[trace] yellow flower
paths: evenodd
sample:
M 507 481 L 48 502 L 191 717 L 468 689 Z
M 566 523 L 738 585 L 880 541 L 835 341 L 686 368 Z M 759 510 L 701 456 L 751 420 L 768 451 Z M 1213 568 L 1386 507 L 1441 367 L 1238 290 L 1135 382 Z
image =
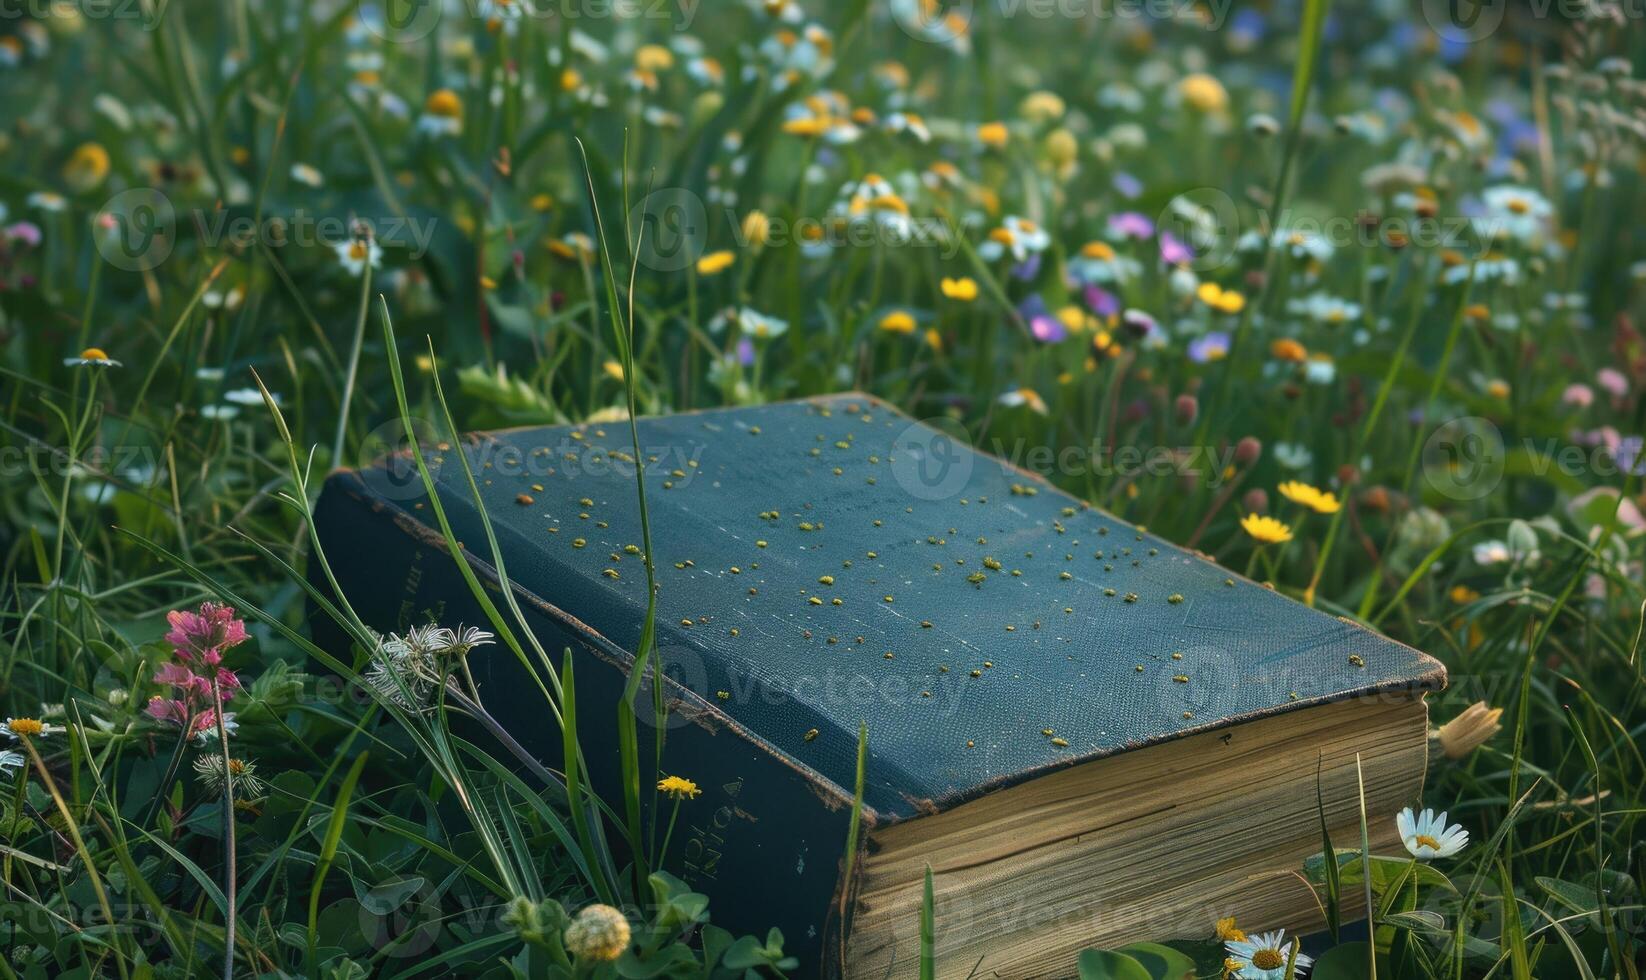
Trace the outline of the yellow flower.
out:
M 1249 513 L 1241 521 L 1241 526 L 1249 535 L 1261 543 L 1283 543 L 1292 540 L 1292 532 L 1289 526 L 1271 517 Z
M 649 44 L 641 47 L 635 52 L 635 66 L 639 71 L 655 73 L 663 71 L 673 67 L 674 61 L 673 53 L 667 48 L 661 45 Z
M 1215 283 L 1208 282 L 1200 285 L 1197 290 L 1198 298 L 1212 308 L 1227 314 L 1238 314 L 1245 306 L 1245 297 L 1237 291 L 1224 289 Z
M 757 248 L 762 246 L 767 242 L 770 232 L 770 219 L 761 210 L 753 210 L 746 214 L 741 224 L 741 231 L 745 244 L 749 247 Z
M 1510 385 L 1505 381 L 1501 379 L 1492 379 L 1486 386 L 1486 393 L 1490 396 L 1497 399 L 1507 399 L 1511 392 Z
M 940 286 L 942 294 L 947 298 L 969 303 L 975 300 L 978 295 L 978 286 L 975 280 L 969 277 L 950 278 L 945 276 L 941 281 Z
M 699 275 L 706 276 L 713 276 L 730 267 L 735 262 L 735 253 L 729 250 L 722 250 L 703 255 L 697 260 L 696 270 Z
M 581 87 L 583 79 L 580 73 L 575 68 L 567 68 L 562 71 L 560 78 L 560 85 L 562 90 L 566 92 L 572 92 Z
M 1036 123 L 1044 123 L 1054 121 L 1062 117 L 1067 109 L 1064 100 L 1054 92 L 1042 90 L 1031 93 L 1024 98 L 1019 108 L 1020 113 L 1024 118 Z
M 621 911 L 609 905 L 595 904 L 582 909 L 565 931 L 564 940 L 565 949 L 580 961 L 609 962 L 618 959 L 629 946 L 631 934 L 630 925 Z
M 943 348 L 942 338 L 940 333 L 934 328 L 930 328 L 924 333 L 924 338 L 926 342 L 934 351 L 941 352 Z
M 442 88 L 431 93 L 427 98 L 425 104 L 425 111 L 432 116 L 448 119 L 460 119 L 463 111 L 462 102 L 456 92 L 448 88 Z
M 984 145 L 996 149 L 1005 147 L 1009 138 L 1009 131 L 1004 123 L 998 122 L 990 122 L 979 125 L 976 132 L 978 140 Z
M 1272 342 L 1270 347 L 1271 355 L 1278 360 L 1292 362 L 1301 362 L 1307 359 L 1307 350 L 1300 342 L 1287 338 L 1281 338 Z
M 879 322 L 879 329 L 886 332 L 908 335 L 914 332 L 916 325 L 914 318 L 906 312 L 901 310 L 895 310 L 886 314 Z
M 1184 102 L 1197 111 L 1204 113 L 1222 112 L 1228 105 L 1228 94 L 1222 83 L 1212 76 L 1204 73 L 1195 73 L 1185 77 L 1179 82 L 1178 91 Z
M 1280 484 L 1277 488 L 1280 493 L 1289 500 L 1304 506 L 1320 514 L 1331 514 L 1339 511 L 1341 504 L 1333 493 L 1321 490 L 1310 485 L 1297 481 L 1288 481 Z
M 783 132 L 792 135 L 811 137 L 819 136 L 828 131 L 832 125 L 831 120 L 825 117 L 800 117 L 784 121 L 782 126 Z
M 625 379 L 625 374 L 624 369 L 621 363 L 615 360 L 607 360 L 602 365 L 604 373 L 613 379 L 622 383 Z
M 1079 306 L 1071 304 L 1060 308 L 1055 314 L 1056 318 L 1071 332 L 1076 333 L 1084 332 L 1090 327 L 1095 328 L 1096 320 L 1088 315 Z
M 699 787 L 691 780 L 677 776 L 668 776 L 658 781 L 657 786 L 658 790 L 677 800 L 684 799 L 694 799 L 702 793 Z
M 106 352 L 100 348 L 88 347 L 80 352 L 79 356 L 63 359 L 66 366 L 118 367 L 121 363 L 110 358 Z
M 40 736 L 45 730 L 45 725 L 37 719 L 23 717 L 11 719 L 6 723 L 5 727 L 9 734 L 15 737 Z
M 1449 596 L 1454 603 L 1461 604 L 1467 604 L 1478 600 L 1482 594 L 1464 584 L 1457 584 L 1450 590 Z
M 1073 164 L 1078 155 L 1078 140 L 1068 129 L 1058 128 L 1047 134 L 1044 144 L 1048 160 L 1056 167 L 1064 168 Z
M 546 212 L 552 208 L 554 202 L 552 196 L 546 193 L 539 193 L 530 199 L 529 205 L 534 211 L 541 212 Z
M 1226 942 L 1230 941 L 1241 942 L 1248 941 L 1245 933 L 1237 927 L 1235 916 L 1224 918 L 1216 920 L 1216 933 L 1218 940 Z
M 64 166 L 64 179 L 73 190 L 80 192 L 92 190 L 105 180 L 110 170 L 110 158 L 108 152 L 101 144 L 94 142 L 86 142 L 77 147 Z

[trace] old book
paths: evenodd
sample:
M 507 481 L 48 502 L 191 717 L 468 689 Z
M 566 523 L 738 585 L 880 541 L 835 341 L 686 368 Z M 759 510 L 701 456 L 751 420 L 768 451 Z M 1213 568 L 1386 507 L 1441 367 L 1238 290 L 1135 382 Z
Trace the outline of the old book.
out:
M 751 933 L 778 925 L 809 976 L 915 977 L 921 885 L 928 864 L 935 874 L 939 975 L 1068 976 L 1082 947 L 1208 933 L 1216 917 L 1233 913 L 1255 928 L 1315 923 L 1319 906 L 1295 872 L 1320 843 L 1317 799 L 1338 842 L 1358 842 L 1357 757 L 1374 836 L 1390 844 L 1395 810 L 1418 800 L 1426 762 L 1424 691 L 1445 683 L 1436 661 L 1351 623 L 1306 607 L 1150 535 L 860 394 L 643 420 L 638 427 L 659 579 L 658 637 L 671 708 L 660 769 L 695 780 L 704 795 L 685 804 L 666 867 L 711 898 L 716 923 Z M 616 705 L 641 631 L 646 595 L 630 436 L 626 422 L 474 434 L 459 445 L 424 447 L 468 564 L 497 589 L 487 542 L 455 453 L 468 453 L 528 627 L 550 651 L 575 650 L 582 738 L 598 789 L 616 802 L 615 722 L 597 705 Z M 342 588 L 369 624 L 390 631 L 420 622 L 483 622 L 437 530 L 410 459 L 395 457 L 329 478 L 316 518 Z M 548 765 L 557 765 L 559 733 L 511 654 L 471 657 L 485 704 Z M 870 732 L 860 845 L 850 876 L 843 873 L 860 723 Z

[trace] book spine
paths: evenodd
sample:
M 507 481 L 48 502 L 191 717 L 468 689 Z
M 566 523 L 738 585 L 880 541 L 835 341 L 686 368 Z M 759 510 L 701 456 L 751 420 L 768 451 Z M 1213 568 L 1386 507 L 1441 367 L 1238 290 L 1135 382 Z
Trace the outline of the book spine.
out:
M 663 868 L 709 898 L 712 922 L 737 934 L 764 937 L 772 926 L 782 929 L 785 951 L 801 960 L 802 970 L 790 976 L 834 976 L 839 974 L 841 875 L 852 801 L 789 762 L 714 704 L 717 693 L 692 691 L 687 674 L 665 657 L 664 697 L 669 706 L 659 773 L 690 778 L 702 790 L 698 798 L 681 801 Z M 349 603 L 367 625 L 384 634 L 431 622 L 491 626 L 438 533 L 394 503 L 377 496 L 352 472 L 331 475 L 316 508 L 315 523 L 332 572 Z M 557 666 L 568 647 L 575 663 L 579 736 L 592 790 L 618 811 L 622 810 L 616 712 L 633 658 L 592 635 L 537 596 L 515 589 L 528 628 Z M 500 643 L 469 655 L 482 703 L 516 740 L 550 769 L 562 769 L 562 734 L 547 704 L 536 704 L 535 684 L 515 655 Z M 347 634 L 318 607 L 310 607 L 310 626 L 316 643 L 345 663 L 351 662 Z M 643 826 L 658 828 L 647 848 L 659 847 L 676 803 L 642 783 Z M 637 700 L 643 779 L 658 737 L 648 680 Z M 511 620 L 489 563 L 466 556 L 506 621 Z M 308 575 L 323 593 L 331 591 L 315 560 Z M 607 838 L 619 847 L 619 828 L 608 826 Z M 498 758 L 512 760 L 498 745 Z

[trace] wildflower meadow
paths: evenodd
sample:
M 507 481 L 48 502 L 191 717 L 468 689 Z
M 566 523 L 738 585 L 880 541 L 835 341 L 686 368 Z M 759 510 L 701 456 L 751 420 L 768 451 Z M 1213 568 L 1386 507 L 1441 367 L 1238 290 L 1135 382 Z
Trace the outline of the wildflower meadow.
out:
M 1199 931 L 1084 951 L 1061 975 L 1097 978 L 1638 978 L 1646 955 L 1646 664 L 1646 460 L 1646 10 L 1626 0 L 1253 0 L 226 0 L 0 0 L 0 841 L 0 975 L 8 977 L 805 977 L 822 975 L 780 930 L 732 931 L 716 923 L 715 903 L 660 867 L 706 804 L 699 774 L 646 766 L 630 724 L 621 754 L 547 768 L 497 716 L 470 669 L 482 657 L 532 658 L 555 746 L 624 716 L 625 706 L 576 697 L 570 657 L 532 655 L 513 613 L 377 633 L 323 593 L 328 557 L 312 520 L 325 474 L 480 429 L 586 422 L 625 436 L 631 419 L 859 390 L 1296 601 L 1407 643 L 1445 664 L 1448 686 L 1429 695 L 1429 764 L 1422 791 L 1394 823 L 1325 839 L 1291 871 L 1319 903 L 1318 929 L 1209 913 Z M 593 795 L 586 771 L 618 772 L 652 807 Z M 919 976 L 967 977 L 923 931 Z M 348 637 L 345 648 L 315 641 L 317 618 Z

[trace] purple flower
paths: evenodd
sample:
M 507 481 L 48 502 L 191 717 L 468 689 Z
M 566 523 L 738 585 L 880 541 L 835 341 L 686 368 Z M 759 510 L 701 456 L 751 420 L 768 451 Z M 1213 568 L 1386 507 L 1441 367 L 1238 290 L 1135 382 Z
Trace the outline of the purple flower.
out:
M 1160 236 L 1160 256 L 1163 263 L 1174 265 L 1190 262 L 1194 259 L 1194 253 L 1187 245 L 1168 232 L 1162 232 Z
M 1115 174 L 1111 182 L 1115 190 L 1123 197 L 1129 200 L 1137 198 L 1143 192 L 1143 183 L 1129 173 L 1122 171 Z
M 1027 282 L 1033 280 L 1039 272 L 1041 260 L 1040 253 L 1032 253 L 1026 259 L 1011 270 L 1011 275 L 1018 280 Z
M 1029 325 L 1031 332 L 1036 339 L 1044 343 L 1053 343 L 1061 341 L 1067 337 L 1067 329 L 1063 323 L 1049 312 L 1044 301 L 1038 293 L 1029 297 L 1019 305 L 1018 312 Z
M 1087 285 L 1084 291 L 1084 299 L 1090 309 L 1099 316 L 1111 316 L 1120 311 L 1120 304 L 1118 298 L 1111 293 L 1095 285 Z
M 740 337 L 736 346 L 736 356 L 739 364 L 746 367 L 753 364 L 755 357 L 755 351 L 753 343 L 746 337 Z
M 1113 234 L 1119 237 L 1136 240 L 1148 239 L 1154 235 L 1155 227 L 1153 221 L 1145 215 L 1133 211 L 1114 214 L 1108 219 L 1108 227 Z
M 1147 346 L 1153 347 L 1166 345 L 1165 336 L 1154 317 L 1141 310 L 1135 309 L 1126 309 L 1122 315 L 1122 321 L 1128 330 Z
M 1266 25 L 1263 13 L 1251 8 L 1245 8 L 1235 15 L 1230 25 L 1231 32 L 1237 41 L 1249 47 L 1262 39 L 1265 33 Z
M 1211 332 L 1192 341 L 1188 347 L 1188 356 L 1196 363 L 1205 363 L 1221 359 L 1227 356 L 1230 344 L 1230 336 L 1223 332 Z
M 36 247 L 42 242 L 42 234 L 38 226 L 30 222 L 24 221 L 12 224 L 4 229 L 5 236 L 12 241 L 23 243 L 26 247 Z
M 1613 455 L 1621 470 L 1627 474 L 1646 475 L 1646 465 L 1642 465 L 1642 450 L 1646 440 L 1641 435 L 1623 437 L 1613 451 Z

